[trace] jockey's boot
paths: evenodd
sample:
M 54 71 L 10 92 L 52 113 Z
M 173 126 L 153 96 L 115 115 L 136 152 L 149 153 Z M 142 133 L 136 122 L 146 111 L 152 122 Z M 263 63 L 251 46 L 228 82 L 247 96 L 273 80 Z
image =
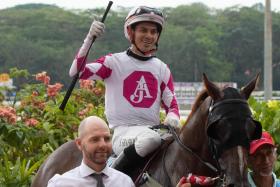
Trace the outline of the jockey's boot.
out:
M 116 169 L 122 172 L 127 173 L 133 166 L 136 163 L 143 160 L 144 158 L 138 155 L 135 148 L 134 144 L 131 145 L 124 149 L 124 151 L 120 154 L 112 165 L 111 167 Z

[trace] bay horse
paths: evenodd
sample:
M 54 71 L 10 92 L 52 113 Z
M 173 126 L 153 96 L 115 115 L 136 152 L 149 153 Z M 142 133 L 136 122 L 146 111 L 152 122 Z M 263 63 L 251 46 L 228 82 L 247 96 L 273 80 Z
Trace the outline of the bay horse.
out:
M 249 187 L 247 176 L 247 160 L 250 140 L 261 138 L 262 125 L 253 119 L 247 100 L 255 88 L 259 78 L 259 74 L 240 90 L 230 87 L 224 88 L 220 88 L 212 82 L 203 73 L 203 80 L 205 88 L 198 96 L 187 119 L 185 124 L 178 134 L 173 132 L 175 140 L 163 149 L 159 150 L 146 171 L 164 187 L 175 187 L 181 177 L 185 176 L 189 173 L 218 178 L 215 186 L 219 185 L 233 187 Z M 82 155 L 76 147 L 74 140 L 64 144 L 52 153 L 42 165 L 39 169 L 33 181 L 31 187 L 46 187 L 48 181 L 53 175 L 57 173 L 61 174 L 75 167 L 79 166 L 82 159 Z

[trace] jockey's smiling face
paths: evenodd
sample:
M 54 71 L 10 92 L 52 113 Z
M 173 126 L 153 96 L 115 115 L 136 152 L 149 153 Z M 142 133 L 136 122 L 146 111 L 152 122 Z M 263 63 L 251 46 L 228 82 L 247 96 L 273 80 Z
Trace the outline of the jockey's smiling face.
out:
M 141 22 L 137 24 L 133 32 L 134 32 L 134 39 L 135 43 L 141 51 L 146 52 L 153 50 L 156 46 L 155 45 L 158 39 L 159 35 L 159 33 L 156 24 L 149 22 Z M 137 51 L 137 50 L 134 45 L 133 49 L 136 53 Z

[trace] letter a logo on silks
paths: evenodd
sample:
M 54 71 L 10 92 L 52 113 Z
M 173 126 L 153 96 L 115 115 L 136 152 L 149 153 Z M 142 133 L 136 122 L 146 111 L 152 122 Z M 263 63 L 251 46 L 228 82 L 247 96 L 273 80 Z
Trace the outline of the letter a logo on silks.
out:
M 144 76 L 141 76 L 140 80 L 136 82 L 138 83 L 138 84 L 134 92 L 130 97 L 130 100 L 135 103 L 139 103 L 143 100 L 144 96 L 146 98 L 152 98 L 152 96 L 151 96 L 145 80 Z
M 145 108 L 149 108 L 153 104 L 157 97 L 158 87 L 158 83 L 156 79 L 150 72 L 136 71 L 135 71 L 127 77 L 124 81 L 123 89 L 123 93 L 124 97 L 128 100 L 129 103 L 135 107 Z

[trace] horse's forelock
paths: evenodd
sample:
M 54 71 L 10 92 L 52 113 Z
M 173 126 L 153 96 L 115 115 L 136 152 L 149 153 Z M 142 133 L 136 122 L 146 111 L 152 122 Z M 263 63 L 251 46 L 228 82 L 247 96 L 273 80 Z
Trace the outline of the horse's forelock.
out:
M 244 99 L 240 93 L 238 89 L 230 87 L 227 87 L 223 89 L 224 97 L 224 99 L 230 98 L 231 99 Z

